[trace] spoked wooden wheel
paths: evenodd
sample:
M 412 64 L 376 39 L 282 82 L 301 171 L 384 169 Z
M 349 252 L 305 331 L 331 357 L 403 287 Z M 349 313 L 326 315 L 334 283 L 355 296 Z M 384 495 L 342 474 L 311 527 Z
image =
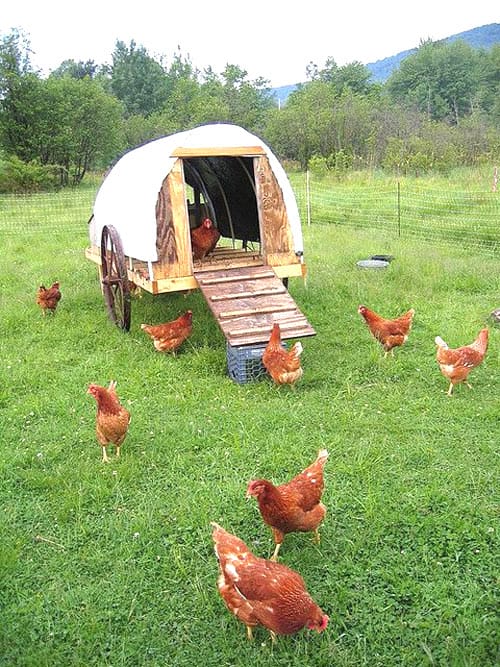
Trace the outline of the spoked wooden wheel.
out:
M 101 239 L 101 259 L 103 291 L 108 312 L 110 319 L 118 326 L 125 331 L 129 331 L 131 318 L 131 298 L 124 253 L 120 237 L 114 226 L 109 225 L 103 227 Z

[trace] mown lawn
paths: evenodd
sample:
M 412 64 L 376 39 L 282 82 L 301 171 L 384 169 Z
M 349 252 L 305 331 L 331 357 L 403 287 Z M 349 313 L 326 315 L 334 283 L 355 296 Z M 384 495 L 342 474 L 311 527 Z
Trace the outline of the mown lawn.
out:
M 123 334 L 107 320 L 94 266 L 83 258 L 87 230 L 8 235 L 2 239 L 4 269 L 1 273 L 0 460 L 0 664 L 27 667 L 90 665 L 265 665 L 338 667 L 419 665 L 490 666 L 498 661 L 498 499 L 499 331 L 488 315 L 500 302 L 500 260 L 451 246 L 439 248 L 332 226 L 313 226 L 304 228 L 308 279 L 290 281 L 290 291 L 317 331 L 317 337 L 304 340 L 304 377 L 294 391 L 265 380 L 240 386 L 228 379 L 223 338 L 199 292 L 133 299 L 131 334 Z M 287 536 L 280 560 L 301 572 L 313 597 L 330 617 L 330 627 L 320 635 L 305 631 L 271 645 L 266 631 L 257 630 L 255 643 L 246 642 L 244 626 L 228 614 L 216 590 L 217 567 L 208 524 L 213 519 L 245 540 L 258 555 L 269 556 L 274 548 L 270 532 L 260 519 L 255 503 L 245 502 L 246 482 L 259 475 L 281 483 L 310 463 L 321 446 L 329 449 L 324 500 L 328 510 L 319 547 L 305 534 Z M 120 460 L 104 466 L 94 434 L 95 403 L 85 392 L 89 383 L 107 384 L 112 377 L 133 418 Z M 472 391 L 461 385 L 450 399 L 435 360 L 434 337 L 439 333 L 452 347 L 470 342 L 484 325 L 490 326 L 490 346 L 484 364 L 471 374 Z M 415 307 L 414 326 L 407 345 L 386 360 L 357 313 L 360 302 L 390 317 Z M 138 325 L 172 319 L 187 307 L 194 311 L 194 331 L 177 358 L 157 353 Z M 60 279 L 63 298 L 55 317 L 42 317 L 34 302 L 36 286 Z M 360 271 L 355 262 L 374 253 L 392 253 L 396 260 L 384 271 Z

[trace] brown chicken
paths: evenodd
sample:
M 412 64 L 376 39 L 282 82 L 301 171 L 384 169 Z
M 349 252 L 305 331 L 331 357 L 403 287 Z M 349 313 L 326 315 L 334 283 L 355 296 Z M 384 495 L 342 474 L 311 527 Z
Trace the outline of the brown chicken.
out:
M 181 345 L 190 335 L 192 331 L 192 311 L 188 310 L 175 320 L 164 324 L 154 325 L 141 324 L 141 329 L 147 333 L 153 341 L 155 349 L 161 352 L 171 351 L 174 355 L 177 350 Z
M 91 394 L 95 398 L 97 403 L 96 430 L 97 439 L 102 449 L 102 462 L 109 462 L 106 449 L 108 445 L 115 445 L 116 449 L 116 456 L 120 457 L 120 448 L 127 434 L 128 428 L 130 421 L 130 413 L 120 404 L 116 390 L 116 381 L 111 381 L 108 388 L 93 384 L 89 385 L 87 393 Z
M 61 300 L 62 296 L 59 282 L 54 282 L 49 289 L 42 285 L 37 289 L 36 303 L 41 307 L 43 315 L 45 315 L 47 311 L 54 313 L 60 300 Z
M 252 628 L 261 625 L 270 631 L 273 643 L 278 635 L 287 635 L 295 633 L 305 627 L 320 632 L 326 629 L 329 618 L 312 599 L 306 589 L 304 581 L 298 573 L 283 565 L 255 556 L 242 540 L 226 531 L 216 523 L 212 522 L 214 546 L 219 565 L 218 590 L 229 611 L 246 625 L 248 639 L 252 639 Z
M 295 343 L 287 350 L 282 347 L 280 324 L 274 323 L 270 338 L 262 357 L 262 363 L 270 376 L 277 385 L 288 384 L 293 385 L 303 376 L 303 371 L 300 361 L 300 356 L 303 350 L 302 344 L 298 342 Z
M 315 540 L 318 544 L 320 540 L 318 528 L 326 513 L 326 507 L 320 502 L 324 487 L 323 469 L 328 457 L 327 449 L 322 449 L 313 463 L 290 481 L 277 487 L 267 480 L 261 479 L 250 481 L 247 488 L 246 498 L 253 496 L 258 500 L 260 512 L 265 523 L 271 527 L 276 545 L 271 561 L 277 560 L 280 548 L 286 534 L 292 532 L 305 532 L 314 531 Z
M 413 308 L 396 319 L 386 319 L 361 304 L 358 308 L 358 312 L 365 320 L 371 333 L 375 339 L 379 341 L 385 351 L 384 358 L 390 353 L 394 355 L 394 348 L 402 345 L 407 341 L 415 312 Z
M 483 360 L 487 350 L 488 344 L 489 332 L 487 328 L 483 328 L 475 339 L 471 344 L 454 349 L 450 349 L 440 336 L 436 336 L 435 341 L 437 348 L 436 358 L 440 367 L 441 373 L 451 382 L 446 395 L 451 396 L 453 392 L 454 385 L 464 382 L 471 389 L 471 385 L 467 382 L 468 374 L 475 368 L 480 365 Z
M 208 254 L 214 250 L 221 235 L 218 229 L 214 225 L 210 218 L 205 218 L 199 226 L 191 230 L 191 245 L 194 258 L 202 261 L 206 256 Z

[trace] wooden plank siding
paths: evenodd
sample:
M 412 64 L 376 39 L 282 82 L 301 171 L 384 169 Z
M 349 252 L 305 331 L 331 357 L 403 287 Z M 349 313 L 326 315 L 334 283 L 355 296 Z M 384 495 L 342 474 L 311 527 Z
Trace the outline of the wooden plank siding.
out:
M 158 196 L 156 207 L 157 231 L 157 248 L 159 260 L 153 264 L 154 279 L 177 278 L 192 275 L 192 264 L 191 245 L 189 235 L 188 214 L 185 189 L 183 169 L 181 160 L 176 160 L 168 176 L 164 180 Z
M 227 340 L 232 346 L 247 345 L 268 342 L 274 322 L 279 322 L 282 330 L 282 338 L 288 339 L 315 335 L 315 331 L 301 311 L 274 271 L 271 266 L 261 266 L 212 271 L 195 271 L 195 277 L 209 307 Z
M 273 266 L 292 264 L 301 262 L 294 252 L 293 240 L 282 192 L 266 155 L 254 159 L 255 178 L 257 199 L 260 221 L 262 250 L 264 263 Z

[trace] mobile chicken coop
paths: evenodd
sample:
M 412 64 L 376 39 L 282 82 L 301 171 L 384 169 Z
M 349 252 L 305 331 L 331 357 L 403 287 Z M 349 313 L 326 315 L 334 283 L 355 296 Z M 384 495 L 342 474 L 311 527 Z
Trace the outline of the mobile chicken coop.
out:
M 131 150 L 118 160 L 106 176 L 96 196 L 89 225 L 90 245 L 85 252 L 86 257 L 97 264 L 103 293 L 110 317 L 122 329 L 129 330 L 131 317 L 130 288 L 140 288 L 153 294 L 200 289 L 230 346 L 246 346 L 267 342 L 274 322 L 280 322 L 283 338 L 313 336 L 315 332 L 286 289 L 288 277 L 305 277 L 302 234 L 297 203 L 285 171 L 270 149 L 257 137 L 238 126 L 229 124 L 209 124 L 155 140 Z M 221 233 L 217 248 L 201 261 L 192 258 L 190 229 L 199 225 L 208 216 Z

